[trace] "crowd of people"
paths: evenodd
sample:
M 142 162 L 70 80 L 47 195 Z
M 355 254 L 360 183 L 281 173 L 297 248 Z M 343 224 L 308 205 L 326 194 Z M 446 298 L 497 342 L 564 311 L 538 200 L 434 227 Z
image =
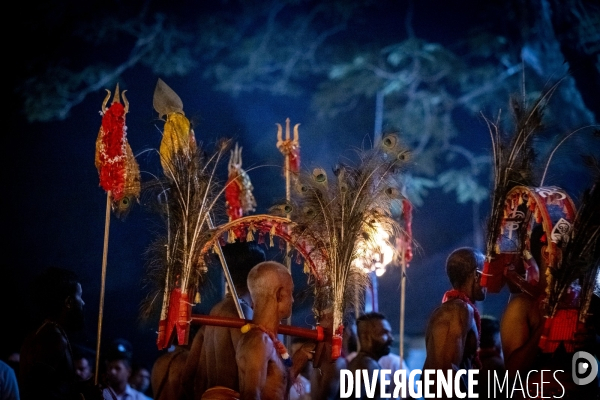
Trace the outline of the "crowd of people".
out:
M 113 341 L 103 353 L 100 378 L 96 383 L 94 367 L 95 354 L 86 353 L 70 343 L 69 333 L 83 328 L 83 289 L 76 273 L 66 269 L 50 268 L 40 276 L 35 287 L 45 314 L 42 324 L 24 340 L 18 364 L 0 363 L 0 399 L 85 399 L 150 400 L 172 399 L 213 400 L 217 399 L 316 400 L 338 399 L 340 395 L 340 370 L 367 371 L 370 377 L 375 370 L 405 370 L 407 376 L 410 371 L 404 360 L 391 353 L 393 333 L 386 316 L 377 312 L 364 313 L 347 326 L 344 332 L 342 356 L 335 360 L 325 353 L 318 366 L 312 366 L 317 342 L 297 337 L 288 352 L 278 331 L 281 321 L 290 316 L 294 299 L 294 284 L 287 268 L 278 262 L 268 261 L 258 246 L 246 242 L 226 246 L 225 256 L 232 270 L 236 291 L 248 322 L 242 329 L 206 326 L 195 332 L 189 346 L 178 346 L 161 356 L 150 369 L 134 363 L 132 345 L 126 340 Z M 485 300 L 487 290 L 480 284 L 484 259 L 480 251 L 465 246 L 455 250 L 448 256 L 445 268 L 451 288 L 444 295 L 439 306 L 431 314 L 426 331 L 426 356 L 424 364 L 415 368 L 448 371 L 477 369 L 515 376 L 518 372 L 543 368 L 544 359 L 538 345 L 543 326 L 537 299 L 526 293 L 519 293 L 511 297 L 502 320 L 479 314 L 476 303 Z M 231 292 L 211 310 L 211 315 L 237 317 L 234 299 Z M 368 396 L 364 380 L 360 398 L 379 399 L 379 380 L 373 393 Z M 485 373 L 480 373 L 479 398 L 488 398 L 483 391 L 487 384 Z M 467 375 L 461 375 L 460 386 L 467 393 Z M 540 257 L 540 273 L 545 273 L 544 260 Z M 394 393 L 392 378 L 387 393 Z M 586 389 L 597 388 L 597 380 Z M 571 388 L 565 380 L 561 385 Z M 567 372 L 568 366 L 560 365 Z M 434 381 L 433 393 L 437 392 Z

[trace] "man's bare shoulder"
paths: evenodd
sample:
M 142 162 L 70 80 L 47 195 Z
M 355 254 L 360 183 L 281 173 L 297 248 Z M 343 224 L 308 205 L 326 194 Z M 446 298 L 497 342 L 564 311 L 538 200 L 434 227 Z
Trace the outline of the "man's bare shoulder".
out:
M 454 299 L 446 302 L 437 307 L 432 313 L 431 320 L 439 320 L 459 318 L 473 316 L 473 310 L 471 306 L 463 300 L 458 299 Z
M 535 299 L 531 296 L 525 293 L 513 293 L 515 294 L 511 294 L 507 307 L 528 307 L 532 306 L 535 302 Z
M 215 305 L 210 311 L 210 315 L 214 315 L 218 316 L 235 318 L 239 317 L 232 297 L 228 296 Z

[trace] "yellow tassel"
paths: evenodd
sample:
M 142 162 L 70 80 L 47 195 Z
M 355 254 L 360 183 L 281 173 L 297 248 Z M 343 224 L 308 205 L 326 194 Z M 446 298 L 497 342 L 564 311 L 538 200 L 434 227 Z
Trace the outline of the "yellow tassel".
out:
M 253 223 L 252 222 L 249 226 L 247 235 L 246 240 L 246 241 L 251 242 L 249 241 L 254 241 L 254 233 L 256 229 L 255 228 Z
M 273 238 L 276 233 L 276 226 L 274 223 L 270 231 L 270 247 L 274 247 L 274 242 Z
M 308 274 L 309 272 L 310 274 L 310 267 L 308 262 L 306 261 L 305 260 L 303 268 L 303 272 Z
M 217 253 L 219 250 L 219 248 L 217 244 L 219 242 L 215 242 L 212 247 L 212 249 L 213 253 Z
M 201 299 L 199 291 L 196 291 L 195 299 L 194 303 L 196 304 L 200 304 L 201 303 Z
M 235 243 L 235 240 L 236 238 L 234 233 L 233 230 L 229 230 L 228 233 L 228 238 L 227 242 L 230 243 Z
M 240 329 L 243 334 L 247 333 L 252 327 L 251 324 L 246 324 L 244 325 L 243 325 Z

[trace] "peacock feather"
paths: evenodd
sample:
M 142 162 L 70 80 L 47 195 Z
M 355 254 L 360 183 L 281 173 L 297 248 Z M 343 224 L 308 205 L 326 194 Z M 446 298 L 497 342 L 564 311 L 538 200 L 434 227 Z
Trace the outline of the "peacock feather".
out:
M 159 300 L 163 299 L 161 320 L 165 318 L 168 307 L 169 293 L 175 288 L 179 288 L 183 294 L 194 293 L 204 272 L 201 251 L 203 233 L 212 228 L 211 213 L 215 210 L 222 192 L 222 184 L 217 178 L 216 169 L 229 149 L 229 141 L 220 141 L 210 154 L 197 144 L 190 123 L 184 115 L 179 97 L 163 82 L 159 80 L 155 94 L 154 104 L 160 115 L 166 117 L 165 126 L 159 152 L 163 173 L 147 183 L 145 194 L 155 212 L 162 217 L 166 227 L 165 232 L 157 237 L 149 248 L 147 256 L 149 260 L 147 279 L 155 286 L 142 305 L 142 315 L 148 317 Z
M 406 166 L 410 152 L 403 147 L 395 133 L 385 136 L 375 148 L 358 152 L 358 165 L 339 164 L 334 168 L 332 178 L 322 168 L 300 173 L 296 182 L 289 214 L 294 224 L 294 236 L 300 240 L 304 239 L 314 244 L 313 252 L 320 254 L 322 261 L 322 281 L 314 285 L 315 310 L 332 310 L 334 329 L 342 326 L 344 313 L 363 293 L 370 281 L 367 273 L 374 261 L 374 256 L 382 254 L 382 245 L 394 249 L 392 240 L 400 231 L 400 224 L 393 218 L 392 209 L 395 202 L 400 202 L 403 197 L 394 178 Z
M 514 124 L 514 131 L 510 134 L 506 133 L 500 126 L 499 121 L 493 122 L 486 119 L 491 137 L 492 145 L 492 160 L 493 186 L 491 192 L 491 212 L 487 222 L 486 253 L 488 260 L 496 253 L 495 245 L 500 232 L 507 195 L 511 189 L 517 186 L 534 186 L 534 174 L 533 167 L 535 160 L 535 154 L 533 146 L 533 138 L 543 130 L 543 114 L 554 88 L 547 92 L 542 94 L 529 106 L 516 96 L 511 97 L 510 103 Z

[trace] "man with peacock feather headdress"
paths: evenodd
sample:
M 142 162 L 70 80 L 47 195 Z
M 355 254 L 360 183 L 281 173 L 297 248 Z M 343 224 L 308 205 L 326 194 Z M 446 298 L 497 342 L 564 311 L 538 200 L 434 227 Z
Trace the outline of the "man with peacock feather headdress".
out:
M 593 294 L 600 262 L 600 170 L 594 157 L 587 157 L 596 177 L 594 184 L 585 194 L 578 211 L 567 193 L 557 186 L 543 186 L 545 172 L 538 184 L 534 179 L 534 156 L 532 139 L 543 131 L 543 115 L 545 107 L 556 85 L 544 92 L 530 105 L 515 98 L 510 99 L 516 127 L 512 135 L 504 135 L 496 124 L 491 124 L 493 136 L 494 182 L 491 214 L 488 221 L 487 258 L 482 284 L 492 293 L 497 293 L 507 283 L 511 294 L 501 322 L 501 341 L 510 385 L 526 375 L 527 379 L 522 391 L 534 398 L 543 387 L 541 396 L 561 398 L 592 398 L 597 392 L 597 381 L 581 386 L 572 379 L 572 359 L 578 350 L 589 349 L 588 343 L 596 341 L 592 326 L 598 297 Z M 549 378 L 542 371 L 553 371 Z

